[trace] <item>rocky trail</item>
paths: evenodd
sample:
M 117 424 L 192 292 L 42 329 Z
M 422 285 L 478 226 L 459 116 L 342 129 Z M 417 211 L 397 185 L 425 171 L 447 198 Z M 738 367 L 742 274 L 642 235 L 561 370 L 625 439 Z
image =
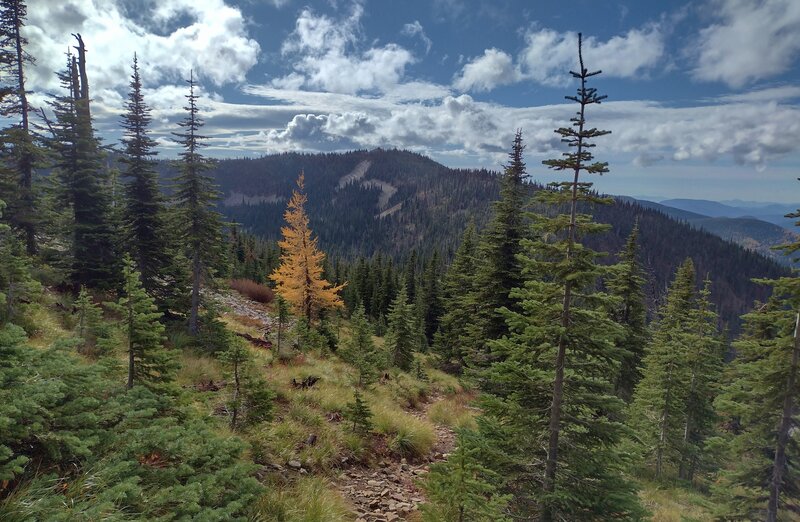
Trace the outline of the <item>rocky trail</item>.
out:
M 336 482 L 338 490 L 353 506 L 358 517 L 355 522 L 390 522 L 407 519 L 419 509 L 419 505 L 425 501 L 424 493 L 416 484 L 428 473 L 430 464 L 445 460 L 455 445 L 455 434 L 451 428 L 435 424 L 436 443 L 430 453 L 421 462 L 409 463 L 405 458 L 399 461 L 383 460 L 379 462 L 378 468 L 358 467 L 354 466 L 341 472 Z M 417 418 L 427 418 L 428 409 L 442 398 L 434 395 L 421 409 L 409 412 Z
M 388 456 L 369 467 L 355 462 L 340 469 L 334 481 L 336 489 L 352 506 L 358 522 L 389 522 L 406 520 L 419 510 L 419 505 L 425 502 L 424 492 L 416 485 L 429 471 L 430 464 L 445 460 L 455 446 L 455 433 L 451 428 L 434 423 L 436 442 L 428 455 L 413 462 L 404 459 L 396 460 Z M 249 318 L 260 324 L 259 331 L 267 331 L 273 327 L 274 319 L 263 306 L 248 299 L 235 292 L 210 294 L 211 299 L 217 304 L 230 309 L 232 313 Z M 264 472 L 278 472 L 287 477 L 287 472 L 308 473 L 299 462 L 288 462 L 288 469 L 281 466 L 266 466 Z M 427 419 L 430 408 L 444 397 L 433 395 L 419 409 L 409 410 L 410 414 L 421 419 Z

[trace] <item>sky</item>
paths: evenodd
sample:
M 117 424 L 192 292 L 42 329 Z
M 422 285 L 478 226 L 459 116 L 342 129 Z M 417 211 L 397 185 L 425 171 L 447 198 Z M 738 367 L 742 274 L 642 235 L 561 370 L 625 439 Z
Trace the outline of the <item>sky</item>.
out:
M 174 157 L 178 151 L 170 133 L 183 116 L 189 71 L 196 75 L 209 157 L 249 157 L 286 151 L 327 152 L 380 147 L 407 149 L 427 155 L 448 166 L 501 169 L 517 129 L 522 129 L 530 178 L 545 182 L 560 179 L 540 163 L 565 151 L 553 129 L 566 125 L 577 107 L 564 99 L 578 87 L 568 72 L 577 68 L 577 32 L 583 32 L 586 67 L 604 71 L 589 84 L 609 98 L 587 110 L 588 124 L 612 133 L 596 140 L 595 159 L 609 162 L 610 173 L 592 179 L 601 192 L 652 198 L 737 199 L 800 203 L 800 0 L 595 1 L 484 0 L 29 0 L 26 34 L 36 64 L 26 71 L 34 103 L 47 111 L 46 96 L 60 92 L 56 72 L 65 67 L 67 50 L 75 43 L 71 33 L 80 33 L 86 43 L 89 80 L 96 128 L 107 144 L 117 143 L 134 53 L 139 57 L 147 102 L 153 109 L 153 131 L 162 157 Z

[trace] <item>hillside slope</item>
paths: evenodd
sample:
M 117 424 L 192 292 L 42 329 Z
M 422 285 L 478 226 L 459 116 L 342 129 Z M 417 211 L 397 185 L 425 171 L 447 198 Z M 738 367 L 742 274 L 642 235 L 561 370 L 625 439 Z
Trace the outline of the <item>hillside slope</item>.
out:
M 254 159 L 221 160 L 213 172 L 227 203 L 222 209 L 227 218 L 270 240 L 279 238 L 285 204 L 300 170 L 305 172 L 311 228 L 319 235 L 322 248 L 332 255 L 352 257 L 380 252 L 397 257 L 408 255 L 411 249 L 428 252 L 435 248 L 447 255 L 454 250 L 465 227 L 473 219 L 479 227 L 488 219 L 492 202 L 499 197 L 498 174 L 484 170 L 460 170 L 448 168 L 421 155 L 403 151 L 377 149 L 372 151 L 355 151 L 342 154 L 309 154 L 289 153 Z M 776 263 L 704 231 L 674 220 L 667 214 L 627 200 L 610 206 L 587 209 L 612 227 L 609 232 L 592 240 L 594 248 L 613 253 L 619 250 L 637 218 L 641 228 L 642 256 L 651 275 L 649 298 L 654 302 L 660 299 L 676 267 L 687 257 L 693 257 L 699 274 L 710 274 L 714 282 L 715 298 L 724 321 L 736 328 L 737 319 L 755 299 L 764 300 L 767 291 L 752 283 L 751 277 L 775 277 L 785 271 Z M 531 193 L 541 188 L 530 184 Z M 531 164 L 529 171 L 540 168 Z

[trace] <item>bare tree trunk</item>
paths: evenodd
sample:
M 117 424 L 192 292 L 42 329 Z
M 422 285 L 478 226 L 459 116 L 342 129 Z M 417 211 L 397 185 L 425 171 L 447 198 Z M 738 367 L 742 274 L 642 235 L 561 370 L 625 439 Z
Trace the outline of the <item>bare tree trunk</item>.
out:
M 776 522 L 777 518 L 780 493 L 783 482 L 783 475 L 786 464 L 786 447 L 788 443 L 792 420 L 794 405 L 794 389 L 796 385 L 796 377 L 800 355 L 800 339 L 798 333 L 800 326 L 800 312 L 797 312 L 792 355 L 792 360 L 786 386 L 781 423 L 778 432 L 778 437 L 773 466 L 770 487 L 770 494 L 767 512 L 767 522 Z
M 31 156 L 30 145 L 29 120 L 29 107 L 25 85 L 24 67 L 25 57 L 22 46 L 20 6 L 18 1 L 14 1 L 12 5 L 14 21 L 14 38 L 17 65 L 18 83 L 17 89 L 19 97 L 23 136 L 25 141 L 19 162 L 19 166 L 21 178 L 20 182 L 26 215 L 23 220 L 23 226 L 26 242 L 26 250 L 29 255 L 36 255 L 37 249 L 34 226 L 31 221 L 33 212 L 32 197 L 33 160 Z
M 200 290 L 201 268 L 202 268 L 199 251 L 196 248 L 193 254 L 192 271 L 192 289 L 189 328 L 189 333 L 194 336 L 198 334 L 198 318 L 200 299 Z
M 132 340 L 134 318 L 132 297 L 128 295 L 128 353 L 129 357 L 128 364 L 128 372 L 127 389 L 132 389 L 134 381 L 135 361 Z
M 238 359 L 234 361 L 234 376 L 235 384 L 233 392 L 233 410 L 232 414 L 231 425 L 232 429 L 236 429 L 237 425 L 239 406 L 240 384 L 239 367 L 239 363 Z

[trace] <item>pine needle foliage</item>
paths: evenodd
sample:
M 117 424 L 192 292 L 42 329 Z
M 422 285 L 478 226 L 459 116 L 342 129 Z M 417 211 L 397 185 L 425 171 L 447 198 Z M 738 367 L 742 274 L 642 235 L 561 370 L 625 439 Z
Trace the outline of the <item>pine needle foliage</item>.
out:
M 174 133 L 175 141 L 183 149 L 176 164 L 179 173 L 175 180 L 175 192 L 173 198 L 175 205 L 178 234 L 191 268 L 191 295 L 188 326 L 189 334 L 196 336 L 199 331 L 199 311 L 201 299 L 200 290 L 204 279 L 213 276 L 213 269 L 223 256 L 222 217 L 215 209 L 219 194 L 212 178 L 205 173 L 212 167 L 213 162 L 202 155 L 201 150 L 207 138 L 199 133 L 204 123 L 199 114 L 198 102 L 199 96 L 195 90 L 196 85 L 192 71 L 187 82 L 189 86 L 189 94 L 185 96 L 188 104 L 184 107 L 187 115 L 179 124 L 182 130 Z
M 410 371 L 413 362 L 415 349 L 418 345 L 419 331 L 415 315 L 415 306 L 408 301 L 405 285 L 402 285 L 391 305 L 388 317 L 388 331 L 386 337 L 386 346 L 390 355 L 392 365 L 404 371 Z
M 372 413 L 363 397 L 360 390 L 356 389 L 354 392 L 354 397 L 353 401 L 347 404 L 344 411 L 344 415 L 345 419 L 352 423 L 351 428 L 353 432 L 363 436 L 369 435 L 373 427 L 371 421 L 372 417 Z

